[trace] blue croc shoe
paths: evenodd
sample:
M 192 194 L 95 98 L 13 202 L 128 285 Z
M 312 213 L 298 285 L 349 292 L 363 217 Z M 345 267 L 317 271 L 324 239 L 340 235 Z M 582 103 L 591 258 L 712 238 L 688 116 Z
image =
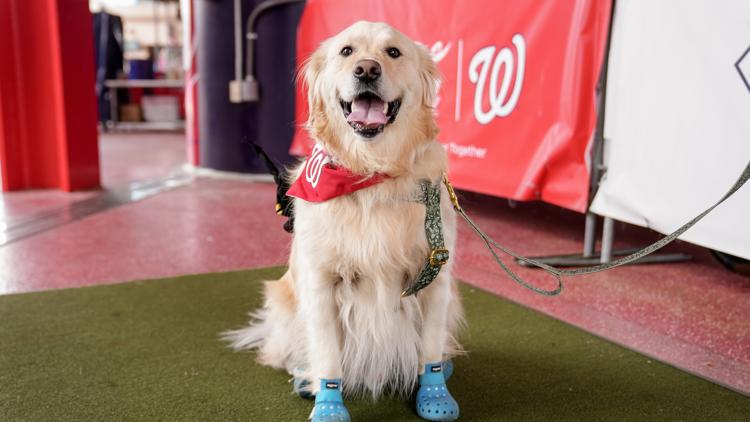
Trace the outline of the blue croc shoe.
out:
M 416 399 L 416 408 L 418 415 L 424 419 L 431 421 L 455 421 L 459 416 L 459 407 L 457 403 L 451 395 L 447 388 L 442 368 L 442 362 L 426 363 L 424 374 L 419 376 L 419 388 Z
M 315 405 L 310 416 L 311 422 L 350 422 L 351 420 L 349 413 L 343 403 L 343 398 L 341 390 L 341 379 L 321 379 L 321 386 L 320 390 L 315 396 Z
M 447 382 L 452 375 L 454 371 L 454 365 L 451 359 L 447 359 L 449 360 L 444 360 L 442 363 L 442 370 L 445 382 Z
M 310 391 L 310 384 L 311 384 L 307 378 L 303 377 L 304 372 L 306 371 L 302 368 L 298 367 L 291 372 L 293 377 L 291 381 L 293 386 L 293 392 L 303 399 L 314 399 L 315 395 Z
M 311 384 L 305 379 L 297 377 L 294 377 L 292 381 L 293 385 L 293 391 L 300 397 L 304 399 L 313 399 L 315 396 L 311 393 L 307 387 Z

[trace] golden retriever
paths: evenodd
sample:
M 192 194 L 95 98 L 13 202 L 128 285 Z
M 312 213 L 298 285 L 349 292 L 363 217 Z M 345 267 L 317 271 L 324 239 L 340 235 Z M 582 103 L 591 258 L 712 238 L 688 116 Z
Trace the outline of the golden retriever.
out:
M 433 108 L 438 73 L 428 50 L 386 24 L 360 21 L 322 43 L 306 63 L 302 73 L 308 89 L 309 117 L 307 127 L 312 138 L 326 151 L 332 163 L 365 178 L 384 174 L 383 181 L 346 195 L 317 203 L 294 199 L 295 229 L 288 271 L 280 280 L 265 282 L 265 306 L 252 314 L 250 326 L 225 334 L 235 349 L 257 349 L 258 362 L 293 374 L 296 384 L 316 396 L 316 403 L 323 402 L 324 413 L 314 406 L 312 420 L 350 420 L 340 398 L 326 390 L 326 382 L 346 395 L 368 395 L 376 399 L 384 393 L 406 396 L 413 394 L 426 368 L 440 372 L 440 367 L 427 365 L 443 361 L 461 352 L 456 337 L 463 314 L 454 280 L 451 276 L 451 261 L 444 265 L 433 283 L 415 295 L 402 297 L 400 293 L 416 279 L 430 251 L 425 232 L 425 205 L 411 200 L 425 179 L 441 188 L 440 208 L 446 248 L 453 252 L 456 237 L 455 216 L 445 187 L 439 183 L 447 167 L 447 155 L 438 140 Z M 429 415 L 418 401 L 418 415 L 431 420 L 454 420 L 459 414 L 454 400 L 452 415 Z M 442 383 L 438 398 L 453 401 Z M 296 179 L 304 169 L 304 162 L 290 173 Z M 325 405 L 336 404 L 335 412 Z

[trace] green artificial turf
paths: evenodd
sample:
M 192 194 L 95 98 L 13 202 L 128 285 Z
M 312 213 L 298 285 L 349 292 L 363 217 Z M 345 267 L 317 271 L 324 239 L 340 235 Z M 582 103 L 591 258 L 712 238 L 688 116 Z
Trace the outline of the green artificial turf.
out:
M 252 353 L 235 353 L 218 340 L 218 332 L 245 324 L 247 312 L 260 304 L 260 281 L 280 276 L 282 268 L 213 274 L 0 297 L 0 421 L 305 421 L 312 403 L 291 394 L 288 374 L 255 364 Z M 741 395 L 608 342 L 553 319 L 464 285 L 461 289 L 470 327 L 463 340 L 470 355 L 455 360 L 456 371 L 448 386 L 459 403 L 463 421 L 660 420 L 740 421 L 750 419 L 750 398 Z M 375 403 L 364 400 L 350 400 L 347 405 L 355 421 L 419 420 L 409 402 L 387 399 Z

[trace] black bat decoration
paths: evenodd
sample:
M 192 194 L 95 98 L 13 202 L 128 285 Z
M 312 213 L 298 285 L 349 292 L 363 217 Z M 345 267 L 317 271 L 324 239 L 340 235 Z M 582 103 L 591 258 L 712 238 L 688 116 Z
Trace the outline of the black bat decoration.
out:
M 272 176 L 277 186 L 276 199 L 276 212 L 277 214 L 288 218 L 282 227 L 289 233 L 293 233 L 294 229 L 294 214 L 292 198 L 286 195 L 290 185 L 286 169 L 278 167 L 261 147 L 257 144 L 250 142 L 256 153 L 262 160 L 265 164 L 269 172 Z

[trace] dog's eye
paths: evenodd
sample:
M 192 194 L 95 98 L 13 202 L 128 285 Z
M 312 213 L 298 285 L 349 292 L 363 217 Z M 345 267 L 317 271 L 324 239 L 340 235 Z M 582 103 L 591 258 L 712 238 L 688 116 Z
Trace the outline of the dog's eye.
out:
M 391 47 L 386 49 L 387 54 L 392 58 L 397 58 L 401 56 L 401 54 L 400 50 L 394 47 Z
M 353 49 L 349 46 L 345 46 L 340 52 L 341 55 L 345 57 L 346 57 L 352 54 L 353 53 Z

